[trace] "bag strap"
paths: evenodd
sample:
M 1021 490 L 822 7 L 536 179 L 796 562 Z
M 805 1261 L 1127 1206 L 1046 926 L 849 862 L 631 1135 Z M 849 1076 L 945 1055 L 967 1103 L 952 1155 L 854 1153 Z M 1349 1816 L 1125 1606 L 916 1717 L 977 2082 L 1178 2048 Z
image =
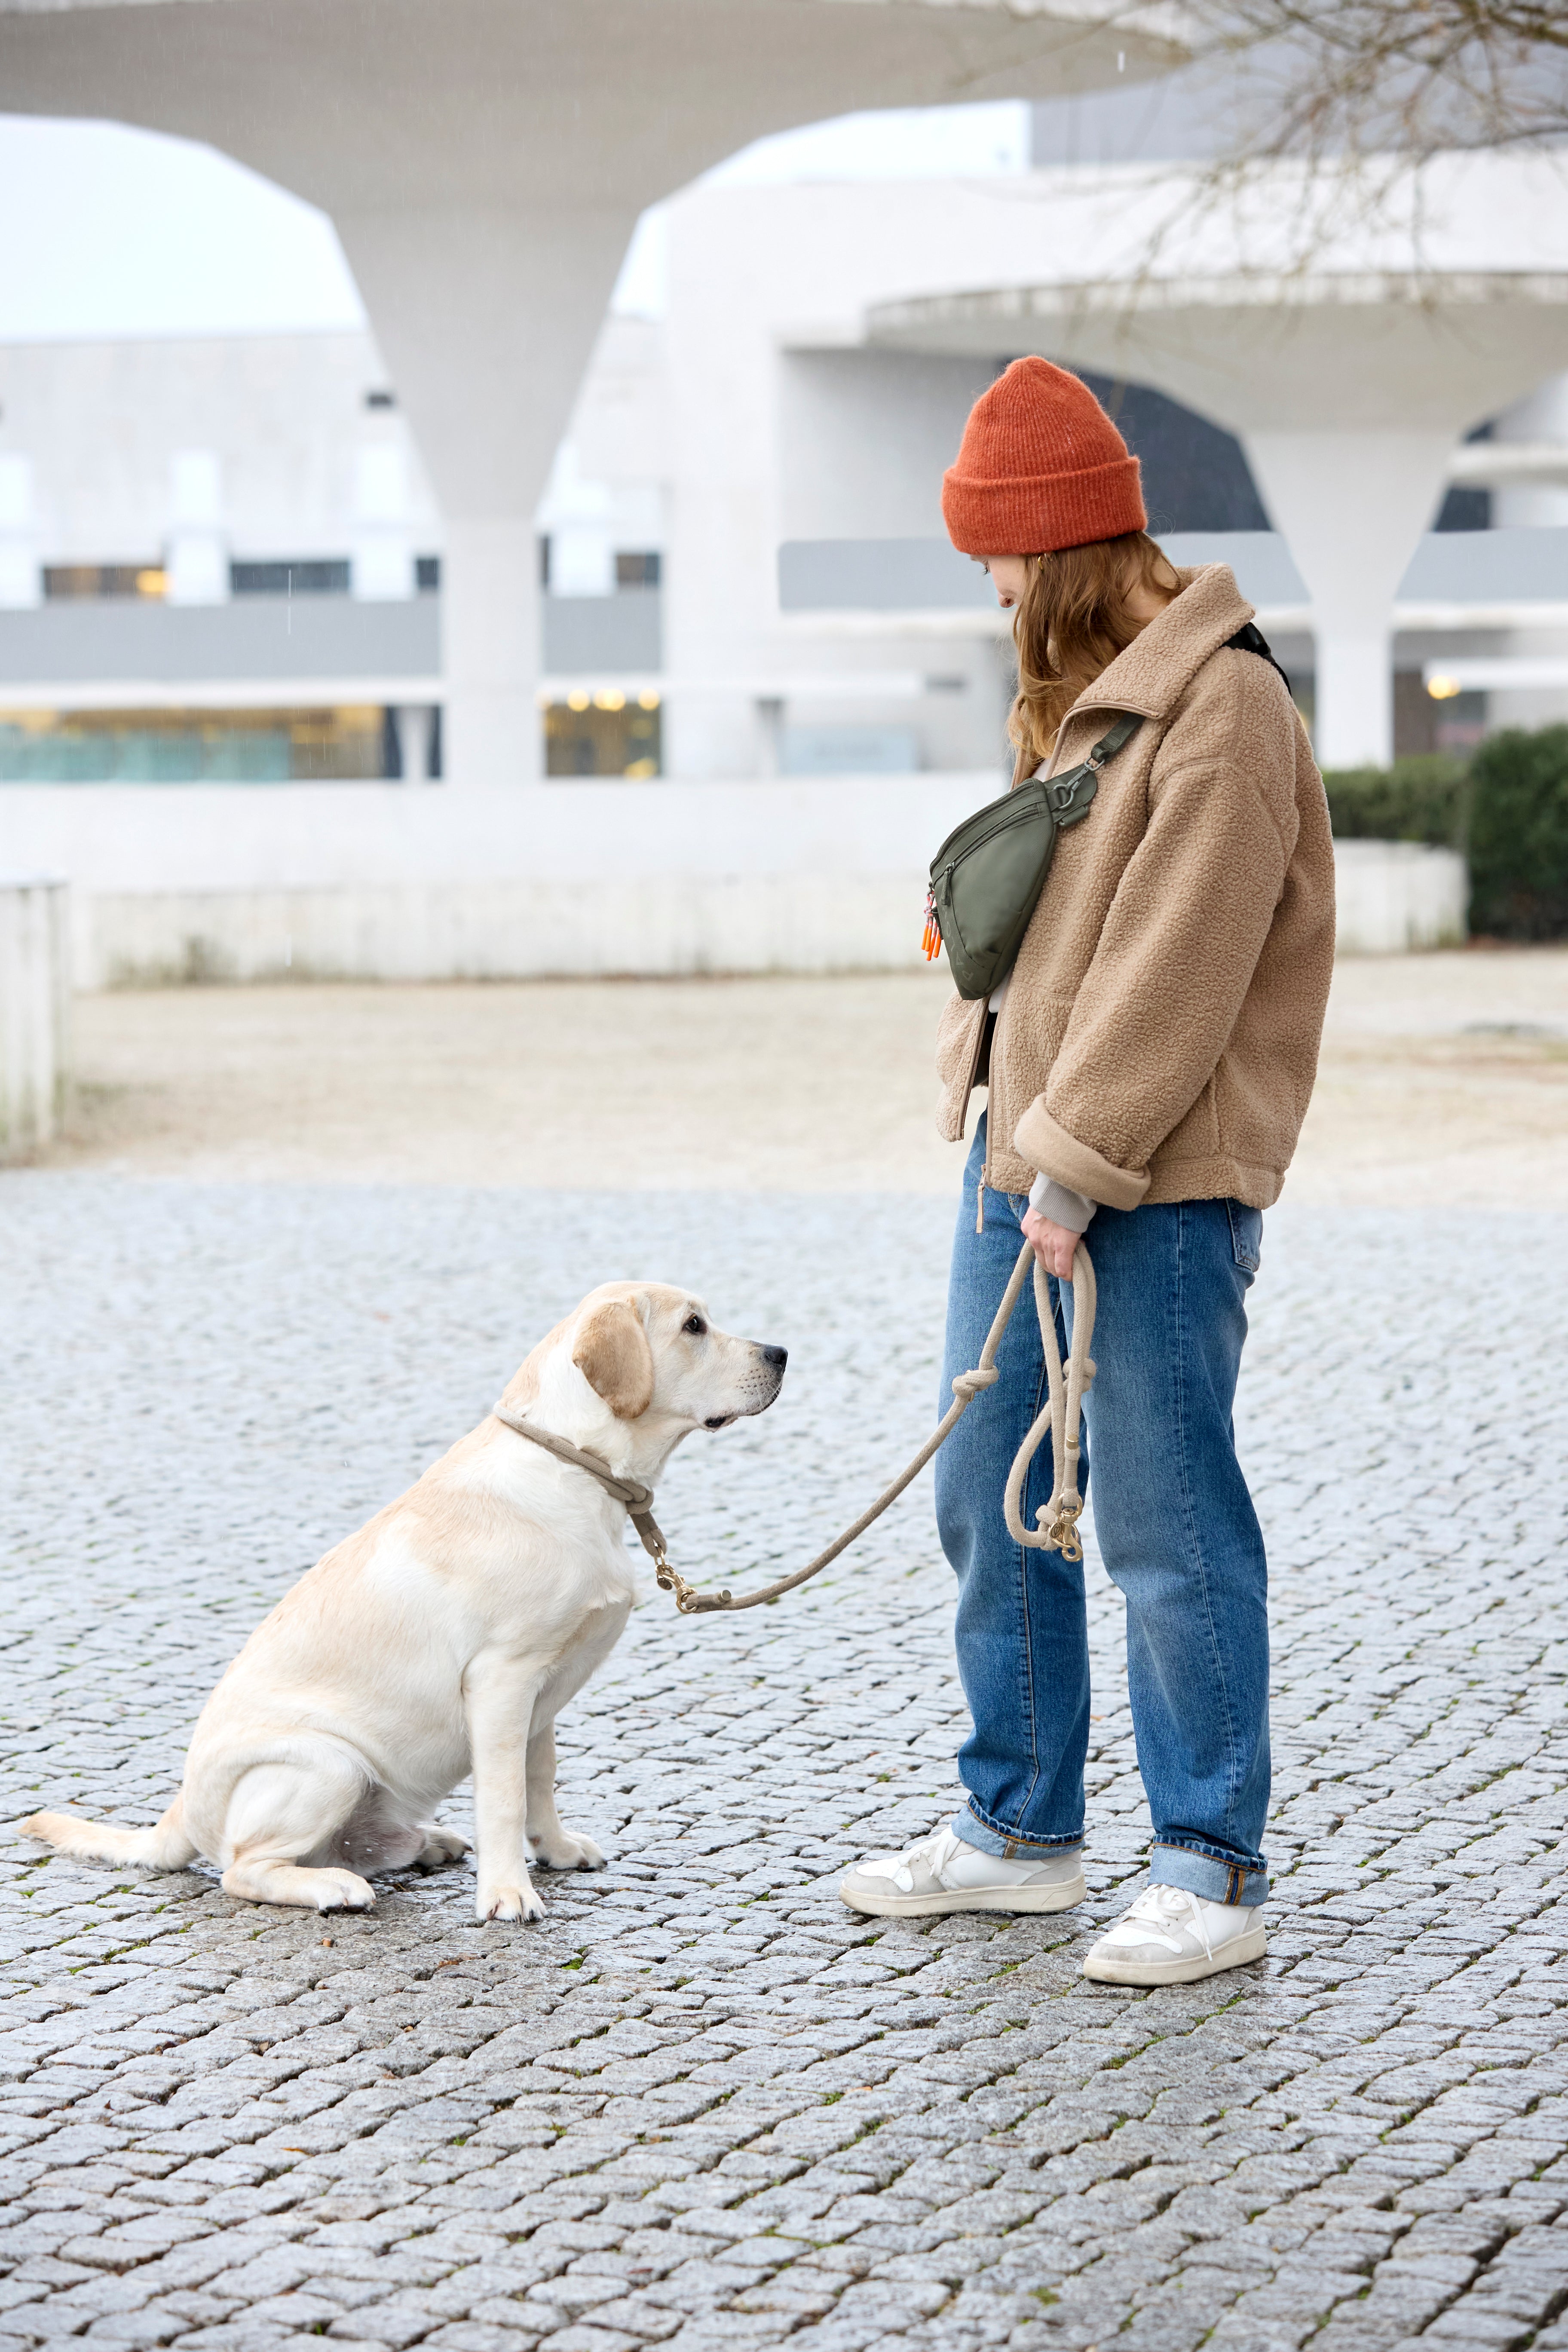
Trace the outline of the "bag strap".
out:
M 1123 713 L 1094 746 L 1082 764 L 1097 770 L 1123 748 L 1143 722 L 1142 713 Z
M 1290 679 L 1274 656 L 1267 639 L 1254 623 L 1247 623 L 1224 642 L 1227 647 L 1254 653 L 1268 661 L 1283 681 L 1289 693 L 1293 694 Z
M 1142 714 L 1121 714 L 1080 762 L 1058 776 L 1043 779 L 1046 799 L 1058 826 L 1070 826 L 1085 815 L 1098 790 L 1099 774 L 1103 764 L 1120 751 L 1142 723 Z

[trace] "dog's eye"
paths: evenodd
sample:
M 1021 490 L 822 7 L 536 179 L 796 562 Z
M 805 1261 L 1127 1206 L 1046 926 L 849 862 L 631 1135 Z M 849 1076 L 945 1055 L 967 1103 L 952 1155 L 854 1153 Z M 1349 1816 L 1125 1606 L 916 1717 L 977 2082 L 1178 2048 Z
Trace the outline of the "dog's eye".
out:
M 683 1333 L 692 1336 L 703 1336 L 707 1327 L 700 1316 L 693 1314 L 688 1318 L 682 1327 Z

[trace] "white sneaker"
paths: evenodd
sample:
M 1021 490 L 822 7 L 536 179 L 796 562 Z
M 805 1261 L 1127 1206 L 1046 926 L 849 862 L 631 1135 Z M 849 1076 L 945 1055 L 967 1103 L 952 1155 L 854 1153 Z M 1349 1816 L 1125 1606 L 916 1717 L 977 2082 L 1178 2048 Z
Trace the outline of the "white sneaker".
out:
M 1182 1888 L 1154 1884 L 1147 1887 L 1109 1931 L 1095 1943 L 1082 1962 L 1083 1975 L 1097 1981 L 1137 1985 L 1160 1985 L 1194 1980 L 1265 1958 L 1267 1949 L 1262 1906 L 1230 1906 L 1201 1898 Z
M 1001 1911 L 1021 1913 L 1053 1912 L 1071 1906 L 1083 1899 L 1085 1889 L 1080 1851 L 1016 1862 L 991 1855 L 958 1838 L 950 1827 L 944 1827 L 900 1853 L 872 1856 L 847 1873 L 839 1884 L 845 1904 L 862 1913 L 885 1916 L 921 1916 L 962 1912 Z

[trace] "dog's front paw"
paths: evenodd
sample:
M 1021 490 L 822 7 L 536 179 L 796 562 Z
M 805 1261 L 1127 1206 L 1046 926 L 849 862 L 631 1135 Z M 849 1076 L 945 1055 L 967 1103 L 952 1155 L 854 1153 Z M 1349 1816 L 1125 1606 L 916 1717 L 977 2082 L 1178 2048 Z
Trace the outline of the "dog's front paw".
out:
M 601 1869 L 606 1866 L 606 1857 L 595 1843 L 584 1835 L 561 1830 L 552 1835 L 545 1834 L 531 1840 L 535 1859 L 554 1870 L 584 1869 Z
M 538 1921 L 544 1917 L 543 1906 L 525 1878 L 521 1885 L 495 1885 L 481 1883 L 476 1899 L 476 1918 L 481 1925 L 499 1920 L 504 1922 Z

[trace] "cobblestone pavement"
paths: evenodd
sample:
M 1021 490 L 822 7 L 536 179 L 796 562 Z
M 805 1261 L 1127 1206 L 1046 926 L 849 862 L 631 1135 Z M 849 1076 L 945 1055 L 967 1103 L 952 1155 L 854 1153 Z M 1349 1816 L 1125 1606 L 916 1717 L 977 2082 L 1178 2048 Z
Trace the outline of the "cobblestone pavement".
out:
M 830 1579 L 766 1613 L 688 1624 L 654 1596 L 563 1729 L 563 1812 L 613 1850 L 607 1874 L 542 1881 L 542 1928 L 475 1927 L 469 1870 L 392 1881 L 373 1916 L 323 1919 L 229 1903 L 210 1874 L 115 1874 L 6 1843 L 0 2338 L 250 2350 L 300 2336 L 462 2352 L 709 2352 L 798 2338 L 821 2352 L 876 2347 L 1384 2347 L 1568 2346 L 1568 1915 L 1558 1875 L 1568 1757 L 1561 1719 L 1568 1219 L 1283 1211 L 1270 1220 L 1244 1392 L 1243 1443 L 1271 1538 L 1279 1641 L 1271 1958 L 1204 1985 L 1144 1993 L 1087 1985 L 1076 1960 L 1137 1874 L 1145 1832 L 1119 1664 L 1120 1601 L 1098 1574 L 1089 1903 L 1057 1918 L 861 1923 L 837 1901 L 834 1871 L 942 1817 L 960 1723 L 946 1580 L 919 1493 Z M 593 1280 L 632 1272 L 690 1281 L 730 1327 L 791 1344 L 792 1372 L 775 1412 L 681 1454 L 659 1507 L 689 1573 L 735 1583 L 801 1556 L 900 1459 L 930 1415 L 948 1215 L 937 1202 L 770 1198 L 644 1202 L 495 1191 L 194 1186 L 38 1172 L 0 1190 L 8 1819 L 44 1801 L 149 1820 L 175 1787 L 183 1739 L 215 1675 L 277 1591 L 480 1413 L 529 1342 Z

